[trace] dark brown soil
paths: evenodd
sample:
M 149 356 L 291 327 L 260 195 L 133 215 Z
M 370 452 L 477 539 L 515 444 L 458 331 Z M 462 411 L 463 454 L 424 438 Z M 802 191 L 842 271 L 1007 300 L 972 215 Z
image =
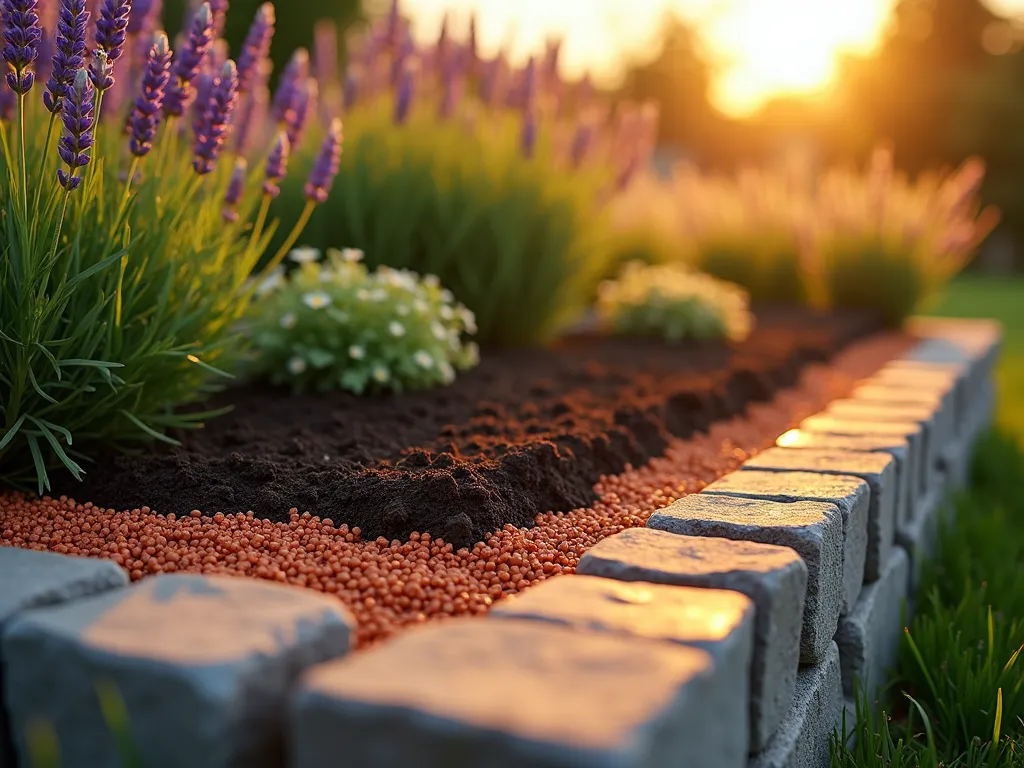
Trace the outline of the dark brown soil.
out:
M 210 423 L 205 430 L 179 435 L 183 447 L 133 456 L 110 456 L 90 467 L 85 482 L 67 484 L 57 492 L 121 510 L 146 506 L 160 512 L 252 512 L 269 520 L 287 521 L 291 507 L 361 529 L 363 538 L 405 539 L 413 531 L 428 533 L 462 547 L 507 524 L 528 526 L 538 513 L 579 508 L 593 501 L 592 486 L 600 476 L 621 472 L 627 464 L 638 465 L 663 452 L 670 436 L 688 437 L 793 383 L 804 363 L 826 360 L 845 344 L 878 328 L 874 319 L 858 313 L 822 315 L 795 308 L 763 308 L 751 338 L 732 348 L 718 343 L 670 345 L 657 341 L 587 336 L 565 340 L 555 347 L 494 353 L 448 388 L 398 396 L 359 398 L 342 393 L 293 396 L 279 390 L 253 386 L 232 389 L 219 399 L 234 404 L 235 411 Z

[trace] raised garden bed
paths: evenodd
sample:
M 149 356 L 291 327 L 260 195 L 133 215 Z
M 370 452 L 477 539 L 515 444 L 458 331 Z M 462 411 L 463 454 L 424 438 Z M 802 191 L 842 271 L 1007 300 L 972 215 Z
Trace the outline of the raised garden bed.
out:
M 689 342 L 681 345 L 600 335 L 568 338 L 548 349 L 530 349 L 487 355 L 480 367 L 440 390 L 372 399 L 337 393 L 291 397 L 266 387 L 234 388 L 209 406 L 234 405 L 234 411 L 197 432 L 182 434 L 183 447 L 131 456 L 106 456 L 90 467 L 84 483 L 66 482 L 57 492 L 115 509 L 149 507 L 162 513 L 186 514 L 197 508 L 206 514 L 248 512 L 271 521 L 288 522 L 291 509 L 359 529 L 364 539 L 407 540 L 412 533 L 428 533 L 461 549 L 508 525 L 529 526 L 540 511 L 569 511 L 594 501 L 593 483 L 663 453 L 671 438 L 686 438 L 716 422 L 740 414 L 750 403 L 768 401 L 781 387 L 794 384 L 804 364 L 826 360 L 843 346 L 877 328 L 869 313 L 818 314 L 801 308 L 765 308 L 759 311 L 757 329 L 739 345 Z

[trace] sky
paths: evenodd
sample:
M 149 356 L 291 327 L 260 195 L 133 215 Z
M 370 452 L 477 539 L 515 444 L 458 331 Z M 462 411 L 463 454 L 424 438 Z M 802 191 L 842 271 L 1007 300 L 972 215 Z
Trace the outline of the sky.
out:
M 843 52 L 868 53 L 879 43 L 895 0 L 405 0 L 403 7 L 413 18 L 417 36 L 427 40 L 435 36 L 446 11 L 455 30 L 464 29 L 472 12 L 477 11 L 479 41 L 486 54 L 505 46 L 514 60 L 521 61 L 542 48 L 546 38 L 554 34 L 563 37 L 562 62 L 565 74 L 571 77 L 587 70 L 604 83 L 613 83 L 624 59 L 654 51 L 657 30 L 665 12 L 674 11 L 694 24 L 717 67 L 711 95 L 714 105 L 735 117 L 750 114 L 771 97 L 783 94 L 827 93 L 839 57 Z M 984 0 L 994 11 L 1008 15 L 1024 14 L 1024 0 Z

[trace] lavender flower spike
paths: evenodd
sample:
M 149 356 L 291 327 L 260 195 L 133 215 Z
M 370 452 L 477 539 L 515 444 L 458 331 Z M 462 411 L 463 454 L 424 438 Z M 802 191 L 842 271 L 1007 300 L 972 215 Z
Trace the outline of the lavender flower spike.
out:
M 224 142 L 230 129 L 230 117 L 237 101 L 237 70 L 234 62 L 229 60 L 224 66 L 220 74 L 214 82 L 208 104 L 197 118 L 194 126 L 195 134 L 195 145 L 193 163 L 194 170 L 200 175 L 205 175 L 213 170 Z
M 123 53 L 132 6 L 132 0 L 104 0 L 96 26 L 95 40 L 96 46 L 104 50 L 110 63 L 115 63 Z
M 290 151 L 290 146 L 285 133 L 280 131 L 268 157 L 265 172 L 265 179 L 263 185 L 263 193 L 272 198 L 276 198 L 280 192 L 279 183 L 286 175 Z
M 86 0 L 61 0 L 59 15 L 56 31 L 56 52 L 52 59 L 52 69 L 43 97 L 45 108 L 53 114 L 61 110 L 62 99 L 69 95 L 77 70 L 83 67 L 86 44 L 86 30 L 88 19 L 86 8 Z
M 341 119 L 335 118 L 331 123 L 328 134 L 322 145 L 306 184 L 305 189 L 305 195 L 308 201 L 318 204 L 326 202 L 336 176 L 339 170 L 343 136 Z
M 239 217 L 237 207 L 244 192 L 247 175 L 247 160 L 239 156 L 236 160 L 234 169 L 225 194 L 222 212 L 222 217 L 226 223 L 235 223 Z
M 61 115 L 64 128 L 64 134 L 58 144 L 58 151 L 68 170 L 58 169 L 57 173 L 59 184 L 70 193 L 81 184 L 82 177 L 76 172 L 90 162 L 89 152 L 94 144 L 94 89 L 86 70 L 78 69 L 73 85 L 64 102 Z
M 171 84 L 168 90 L 164 105 L 164 111 L 167 116 L 180 117 L 194 97 L 193 82 L 197 76 L 204 58 L 212 43 L 214 33 L 212 12 L 209 3 L 204 2 L 194 16 L 189 36 L 184 46 L 179 51 L 173 67 Z
M 127 33 L 134 34 L 150 31 L 150 25 L 151 21 L 159 21 L 161 6 L 160 0 L 134 0 L 132 11 L 127 28 Z
M 417 67 L 414 61 L 408 61 L 403 68 L 398 84 L 394 112 L 394 124 L 403 125 L 408 119 L 414 95 Z
M 243 93 L 248 93 L 259 68 L 268 55 L 272 37 L 274 33 L 275 15 L 273 3 L 266 2 L 259 8 L 242 47 L 237 61 L 238 69 L 239 91 Z
M 521 147 L 523 155 L 526 159 L 530 159 L 534 156 L 538 131 L 536 111 L 531 108 L 526 111 L 522 128 L 521 137 Z
M 282 74 L 277 90 L 274 95 L 272 106 L 272 115 L 275 121 L 279 123 L 285 120 L 287 112 L 294 107 L 297 98 L 309 75 L 309 55 L 307 49 L 300 48 L 295 50 Z
M 14 92 L 21 96 L 31 90 L 36 74 L 29 68 L 38 57 L 38 49 L 42 34 L 37 11 L 37 0 L 3 0 L 0 4 L 0 14 L 2 14 L 4 37 L 3 58 L 8 63 L 7 83 Z
M 141 92 L 137 98 L 131 112 L 128 125 L 130 135 L 129 146 L 134 157 L 143 157 L 149 153 L 159 122 L 165 96 L 165 91 L 170 75 L 171 52 L 166 34 L 159 32 L 154 37 L 147 59 L 141 82 Z
M 318 96 L 318 86 L 315 78 L 309 77 L 302 88 L 297 94 L 292 107 L 286 112 L 284 122 L 288 140 L 291 147 L 298 147 L 301 142 L 307 122 Z

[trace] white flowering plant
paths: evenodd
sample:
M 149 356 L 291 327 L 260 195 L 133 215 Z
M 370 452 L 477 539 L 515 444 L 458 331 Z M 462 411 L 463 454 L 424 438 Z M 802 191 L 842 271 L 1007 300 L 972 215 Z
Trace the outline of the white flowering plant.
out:
M 291 386 L 293 391 L 342 389 L 355 393 L 416 390 L 453 383 L 457 373 L 472 368 L 479 360 L 478 346 L 467 338 L 477 332 L 474 314 L 458 303 L 436 277 L 381 266 L 371 272 L 363 262 L 363 253 L 357 249 L 328 250 L 325 256 L 317 249 L 305 247 L 293 250 L 288 257 L 296 266 L 289 271 L 278 269 L 258 282 L 246 324 L 255 352 L 253 374 L 274 384 Z
M 721 339 L 736 341 L 744 340 L 752 329 L 754 320 L 749 310 L 748 292 L 736 285 L 693 270 L 679 263 L 651 265 L 636 261 L 627 264 L 619 278 L 604 282 L 599 289 L 598 310 L 601 317 L 617 334 L 639 336 L 659 336 L 672 343 L 686 339 L 704 340 Z

